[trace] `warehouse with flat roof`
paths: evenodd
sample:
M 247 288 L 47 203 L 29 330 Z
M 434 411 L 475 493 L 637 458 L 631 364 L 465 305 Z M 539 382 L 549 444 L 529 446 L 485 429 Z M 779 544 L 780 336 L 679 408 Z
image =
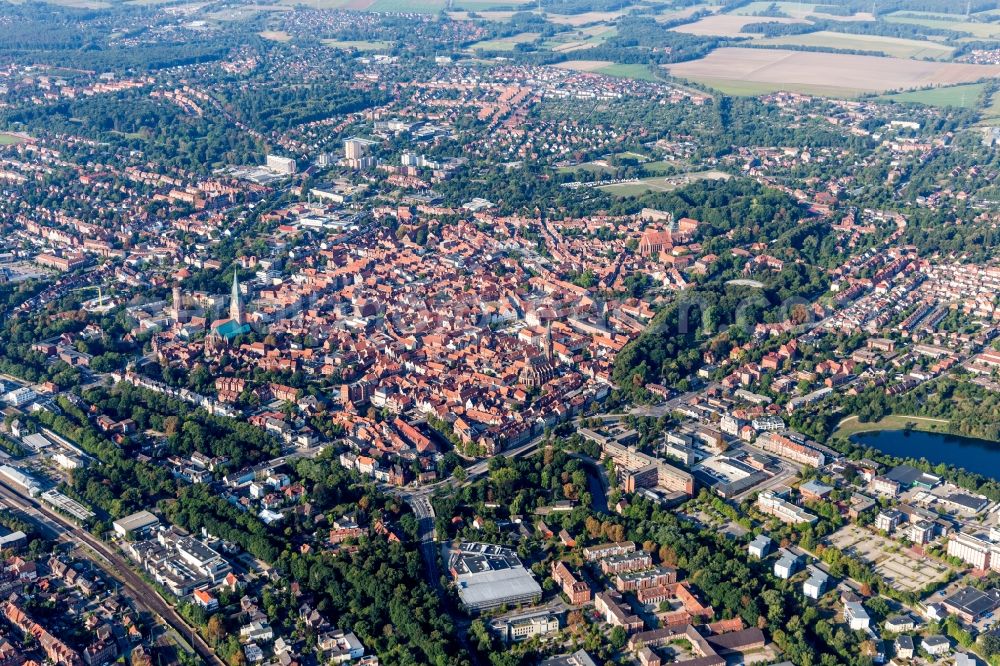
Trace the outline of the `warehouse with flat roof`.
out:
M 504 606 L 513 606 L 537 602 L 541 597 L 541 589 L 531 572 L 526 569 L 512 549 L 497 545 L 471 542 L 464 542 L 449 552 L 449 569 L 457 588 L 460 599 L 467 608 L 474 611 L 483 611 Z

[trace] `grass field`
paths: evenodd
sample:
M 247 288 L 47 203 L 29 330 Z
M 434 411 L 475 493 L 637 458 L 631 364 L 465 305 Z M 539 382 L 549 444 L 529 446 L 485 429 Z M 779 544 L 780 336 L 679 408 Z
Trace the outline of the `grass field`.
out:
M 658 81 L 656 74 L 649 66 L 641 64 L 620 64 L 609 61 L 595 60 L 574 60 L 558 63 L 554 66 L 558 68 L 581 72 L 585 72 L 620 78 L 628 78 L 637 80 Z
M 24 138 L 13 134 L 5 133 L 0 133 L 0 146 L 5 146 L 17 144 L 24 142 Z
M 872 56 L 796 51 L 777 49 L 755 49 L 726 47 L 715 50 L 700 60 L 688 61 L 667 66 L 671 74 L 709 85 L 729 94 L 754 95 L 781 90 L 841 97 L 849 97 L 866 92 L 887 92 L 941 85 L 969 83 L 986 78 L 1000 76 L 1000 66 L 975 65 Z
M 922 104 L 927 106 L 972 108 L 976 108 L 986 85 L 981 83 L 942 87 L 925 90 L 910 91 L 881 96 L 881 99 L 897 102 Z
M 736 96 L 757 96 L 782 91 L 787 91 L 820 97 L 847 99 L 854 98 L 869 91 L 858 88 L 848 88 L 836 86 L 828 86 L 820 84 L 808 84 L 800 83 L 796 84 L 749 81 L 708 77 L 686 77 L 727 95 Z
M 597 177 L 603 176 L 605 174 L 612 173 L 613 169 L 609 166 L 594 162 L 590 162 L 571 166 L 561 167 L 557 170 L 562 173 L 572 173 L 578 171 L 585 171 Z
M 953 48 L 933 42 L 871 35 L 853 35 L 828 31 L 817 31 L 819 32 L 783 36 L 759 40 L 757 44 L 776 46 L 798 46 L 831 48 L 845 50 L 876 51 L 898 58 L 943 59 L 948 57 L 954 52 Z
M 616 28 L 600 24 L 568 33 L 562 33 L 549 40 L 545 41 L 542 46 L 558 53 L 570 52 L 575 50 L 599 46 L 617 33 Z
M 293 37 L 288 33 L 284 31 L 263 31 L 258 34 L 265 39 L 280 42 L 289 42 Z
M 603 186 L 598 188 L 616 197 L 628 197 L 641 195 L 650 192 L 667 192 L 701 180 L 724 180 L 730 178 L 728 174 L 715 170 L 666 177 L 658 176 L 641 179 L 637 182 Z
M 518 44 L 533 42 L 540 36 L 540 33 L 534 32 L 524 32 L 507 37 L 490 40 L 486 40 L 473 44 L 470 48 L 474 50 L 491 51 L 513 51 Z
M 977 38 L 983 39 L 1000 36 L 1000 24 L 965 21 L 964 17 L 956 16 L 952 19 L 951 17 L 931 14 L 923 15 L 917 12 L 906 11 L 902 13 L 895 13 L 884 17 L 888 22 L 905 23 L 968 33 Z
M 341 40 L 325 39 L 320 42 L 332 48 L 343 49 L 355 49 L 359 51 L 377 51 L 390 49 L 392 46 L 391 42 L 375 40 Z
M 846 438 L 859 433 L 886 430 L 902 430 L 908 428 L 928 432 L 947 432 L 948 422 L 947 420 L 905 415 L 889 415 L 875 422 L 860 422 L 856 416 L 849 417 L 841 421 L 833 435 Z
M 1000 124 L 1000 93 L 994 93 L 991 97 L 986 107 L 982 112 L 979 124 L 982 125 L 995 125 Z
M 660 80 L 649 66 L 641 64 L 612 64 L 593 71 L 601 74 L 614 77 L 650 81 L 656 81 Z

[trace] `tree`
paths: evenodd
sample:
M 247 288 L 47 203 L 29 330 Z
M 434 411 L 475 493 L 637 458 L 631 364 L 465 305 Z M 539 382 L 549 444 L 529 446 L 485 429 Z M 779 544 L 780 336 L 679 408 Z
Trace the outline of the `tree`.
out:
M 219 643 L 226 636 L 226 631 L 222 621 L 218 615 L 213 615 L 209 620 L 206 627 L 206 638 L 214 645 Z
M 620 626 L 615 626 L 609 634 L 609 643 L 617 650 L 621 650 L 626 644 L 628 640 L 628 635 L 624 628 Z

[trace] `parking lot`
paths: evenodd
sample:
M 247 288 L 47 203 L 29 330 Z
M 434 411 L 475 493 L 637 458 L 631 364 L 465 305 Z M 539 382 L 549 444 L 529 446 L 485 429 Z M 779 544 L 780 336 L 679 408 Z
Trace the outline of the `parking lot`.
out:
M 909 591 L 917 591 L 931 583 L 943 579 L 949 570 L 947 566 L 933 559 L 913 553 L 896 542 L 853 525 L 847 525 L 828 537 L 829 544 L 874 565 L 876 572 L 895 587 Z

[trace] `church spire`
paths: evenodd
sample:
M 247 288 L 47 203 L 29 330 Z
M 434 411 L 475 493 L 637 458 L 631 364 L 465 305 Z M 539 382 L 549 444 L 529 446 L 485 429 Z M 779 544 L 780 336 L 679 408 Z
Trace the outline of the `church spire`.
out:
M 236 271 L 234 271 L 230 307 L 230 319 L 239 324 L 244 324 L 244 312 L 238 280 Z

